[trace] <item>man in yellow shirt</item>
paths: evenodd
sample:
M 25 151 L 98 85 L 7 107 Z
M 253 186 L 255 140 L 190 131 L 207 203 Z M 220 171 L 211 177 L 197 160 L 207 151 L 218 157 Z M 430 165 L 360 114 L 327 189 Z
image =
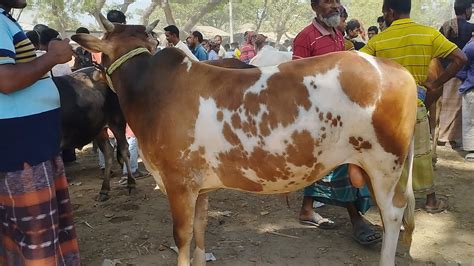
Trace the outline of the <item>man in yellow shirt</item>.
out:
M 467 59 L 457 46 L 449 41 L 439 32 L 433 28 L 418 24 L 410 19 L 411 0 L 384 0 L 382 12 L 388 29 L 373 37 L 361 51 L 374 56 L 392 59 L 402 65 L 412 74 L 418 85 L 418 97 L 419 101 L 417 113 L 417 123 L 415 129 L 415 156 L 413 174 L 413 187 L 418 192 L 427 193 L 425 208 L 427 212 L 436 213 L 444 211 L 447 207 L 447 202 L 436 197 L 434 186 L 434 177 L 430 144 L 430 135 L 425 104 L 426 91 L 441 96 L 443 84 L 454 76 L 466 63 Z M 427 81 L 428 68 L 430 61 L 434 58 L 446 58 L 452 62 L 443 73 L 435 81 Z

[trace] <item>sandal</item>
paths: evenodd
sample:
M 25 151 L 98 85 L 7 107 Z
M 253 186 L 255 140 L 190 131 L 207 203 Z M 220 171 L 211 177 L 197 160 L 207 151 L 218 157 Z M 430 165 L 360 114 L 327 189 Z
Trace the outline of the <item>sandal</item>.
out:
M 313 211 L 313 215 L 312 219 L 301 219 L 299 220 L 300 224 L 318 228 L 323 229 L 333 229 L 335 226 L 335 222 L 327 218 L 324 218 L 318 214 L 314 212 Z
M 440 213 L 448 209 L 448 204 L 445 199 L 438 198 L 437 201 L 437 207 L 425 206 L 425 210 L 427 213 L 434 214 Z
M 382 236 L 380 233 L 376 232 L 369 227 L 370 226 L 364 223 L 365 224 L 353 227 L 353 233 L 352 235 L 353 239 L 361 245 L 365 246 L 369 246 L 377 243 L 381 241 L 382 241 Z
M 468 162 L 474 162 L 474 152 L 472 152 L 468 153 L 465 157 L 465 161 Z

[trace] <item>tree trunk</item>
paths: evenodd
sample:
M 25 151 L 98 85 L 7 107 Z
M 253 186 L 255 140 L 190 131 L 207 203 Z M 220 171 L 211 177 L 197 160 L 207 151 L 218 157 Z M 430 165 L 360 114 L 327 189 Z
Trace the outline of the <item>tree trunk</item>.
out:
M 277 45 L 279 45 L 282 37 L 286 32 L 287 31 L 282 32 L 284 31 L 281 31 L 277 32 L 276 46 Z
M 105 29 L 102 23 L 101 24 L 100 16 L 99 16 L 104 5 L 106 0 L 96 0 L 96 3 L 95 8 L 91 13 L 91 14 L 95 19 L 99 26 L 103 29 Z
M 149 20 L 151 15 L 155 10 L 161 0 L 152 0 L 150 4 L 145 10 L 142 16 L 142 23 L 143 25 L 147 25 L 149 24 Z
M 64 10 L 61 10 L 61 9 L 56 2 L 52 2 L 51 5 L 51 10 L 53 14 L 57 14 L 57 16 L 55 16 L 54 21 L 55 27 L 61 35 L 62 36 L 66 36 L 65 22 L 64 19 L 67 16 L 64 14 Z
M 120 7 L 120 11 L 124 13 L 124 15 L 127 11 L 129 6 L 135 2 L 137 1 L 135 0 L 124 0 L 122 5 Z
M 212 11 L 216 8 L 218 4 L 219 4 L 224 0 L 209 0 L 209 2 L 204 6 L 194 15 L 190 18 L 183 28 L 183 32 L 189 33 L 191 30 L 203 16 Z
M 165 14 L 166 21 L 168 25 L 176 25 L 176 24 L 172 11 L 171 7 L 168 0 L 162 0 L 162 2 L 161 6 Z
M 261 27 L 263 22 L 267 17 L 268 0 L 265 0 L 264 3 L 262 14 L 259 19 L 258 17 L 257 23 L 256 33 L 258 33 Z

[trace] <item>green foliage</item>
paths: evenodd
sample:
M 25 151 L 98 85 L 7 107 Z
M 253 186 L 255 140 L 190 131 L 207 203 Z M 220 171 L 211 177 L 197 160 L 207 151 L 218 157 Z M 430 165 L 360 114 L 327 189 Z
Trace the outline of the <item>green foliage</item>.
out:
M 315 16 L 310 6 L 309 0 L 233 0 L 233 16 L 234 32 L 242 25 L 251 23 L 256 26 L 261 22 L 260 32 L 274 32 L 280 35 L 287 33 L 297 34 Z M 33 0 L 29 2 L 37 11 L 37 17 L 48 22 L 52 27 L 68 29 L 73 29 L 80 25 L 78 17 L 93 14 L 99 8 L 104 12 L 112 8 L 118 8 L 123 1 L 97 0 Z M 445 21 L 453 17 L 453 6 L 454 0 L 412 0 L 412 16 L 414 20 L 427 25 L 438 27 Z M 349 18 L 357 18 L 362 22 L 366 29 L 372 25 L 377 25 L 376 18 L 382 14 L 382 6 L 383 0 L 342 0 L 343 4 L 348 8 Z M 183 27 L 209 0 L 168 0 L 175 20 L 178 27 Z M 223 0 L 215 9 L 207 12 L 197 24 L 213 26 L 228 31 L 230 30 L 229 17 L 229 0 Z M 152 14 L 150 20 L 159 19 L 164 20 L 164 13 L 160 5 L 162 0 L 158 0 L 160 4 Z M 142 17 L 145 9 L 127 13 L 127 17 Z
M 454 0 L 412 0 L 412 10 L 411 17 L 417 22 L 437 28 L 441 26 L 443 22 L 453 17 L 453 8 Z M 377 26 L 377 17 L 382 16 L 382 8 L 383 0 L 367 0 L 363 1 L 357 0 L 344 0 L 343 3 L 348 9 L 349 19 L 355 18 L 362 22 L 366 30 L 371 25 Z

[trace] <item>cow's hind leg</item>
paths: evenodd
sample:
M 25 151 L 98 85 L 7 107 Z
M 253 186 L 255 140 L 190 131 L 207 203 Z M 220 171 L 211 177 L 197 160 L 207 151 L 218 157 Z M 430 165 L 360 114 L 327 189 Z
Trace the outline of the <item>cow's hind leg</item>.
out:
M 383 198 L 382 195 L 382 200 L 387 202 L 383 203 L 384 204 L 379 203 L 380 212 L 382 217 L 384 228 L 384 232 L 381 255 L 380 265 L 395 265 L 395 256 L 397 248 L 398 241 L 400 229 L 401 228 L 404 210 L 404 207 L 400 208 L 393 205 L 388 197 Z
M 412 182 L 410 178 L 401 182 L 399 175 L 400 171 L 396 171 L 385 175 L 381 173 L 372 173 L 369 185 L 371 185 L 382 219 L 384 227 L 384 232 L 381 255 L 380 261 L 380 265 L 395 265 L 395 257 L 399 236 L 400 229 L 403 222 L 407 231 L 406 234 L 410 239 L 414 228 L 414 220 L 413 216 L 414 208 L 414 200 L 412 188 L 407 182 Z
M 205 232 L 207 227 L 208 217 L 208 194 L 200 194 L 197 199 L 195 212 L 194 229 L 194 235 L 196 246 L 193 256 L 193 265 L 200 266 L 206 264 L 205 253 Z
M 174 184 L 170 186 L 165 185 L 167 190 L 173 219 L 173 231 L 174 239 L 179 251 L 178 258 L 178 266 L 186 266 L 190 265 L 190 250 L 193 233 L 193 229 L 195 216 L 195 210 L 198 193 L 191 189 L 186 184 L 182 183 L 183 184 Z
M 109 140 L 106 128 L 99 133 L 100 134 L 96 137 L 96 141 L 100 150 L 101 150 L 104 156 L 105 165 L 103 183 L 99 195 L 97 199 L 99 201 L 105 201 L 109 199 L 109 195 L 108 194 L 110 190 L 110 177 L 111 169 L 113 161 L 113 148 L 109 141 Z

